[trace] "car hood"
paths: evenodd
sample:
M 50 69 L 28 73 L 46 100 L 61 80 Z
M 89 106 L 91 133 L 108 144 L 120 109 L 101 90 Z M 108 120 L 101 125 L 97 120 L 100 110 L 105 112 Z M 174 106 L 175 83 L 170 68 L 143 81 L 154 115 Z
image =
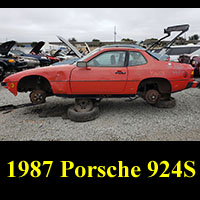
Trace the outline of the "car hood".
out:
M 7 77 L 2 81 L 5 82 L 17 82 L 22 78 L 26 76 L 42 76 L 49 80 L 50 81 L 65 81 L 68 76 L 68 75 L 75 66 L 73 65 L 63 65 L 61 66 L 56 66 L 40 67 L 23 71 L 16 73 Z
M 66 40 L 62 37 L 61 36 L 57 36 L 60 41 L 62 42 L 73 51 L 78 58 L 81 58 L 83 55 L 76 49 L 77 48 L 73 46 L 70 42 Z
M 23 56 L 18 56 L 21 58 L 25 60 L 32 61 L 40 63 L 38 59 L 33 57 Z
M 44 46 L 45 42 L 41 41 L 39 42 L 35 45 L 35 47 L 30 51 L 31 55 L 33 53 L 37 55 L 42 47 Z
M 6 42 L 0 45 L 0 54 L 5 55 L 7 55 L 10 50 L 16 43 L 16 41 L 9 41 L 7 42 Z

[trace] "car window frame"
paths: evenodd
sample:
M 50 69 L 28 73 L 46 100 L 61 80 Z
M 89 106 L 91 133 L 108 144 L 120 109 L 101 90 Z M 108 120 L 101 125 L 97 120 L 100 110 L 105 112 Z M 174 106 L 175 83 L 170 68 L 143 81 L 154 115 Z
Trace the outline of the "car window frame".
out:
M 143 52 L 138 51 L 128 51 L 128 58 L 127 63 L 127 67 L 131 67 L 140 66 L 148 64 L 148 60 L 146 58 L 142 53 Z M 146 63 L 142 64 L 133 65 L 129 65 L 129 61 L 130 55 L 131 52 L 136 52 L 141 54 L 144 59 L 145 59 Z
M 109 52 L 118 52 L 116 51 L 121 52 L 125 52 L 125 54 L 124 65 L 122 66 L 100 66 L 102 65 L 98 66 L 91 66 L 89 65 L 87 66 L 93 68 L 94 67 L 109 68 L 122 68 L 127 67 L 128 59 L 128 51 L 126 50 L 119 49 L 121 50 L 116 49 L 118 50 L 112 50 L 104 51 L 93 57 L 87 61 L 87 65 L 88 63 L 89 62 L 94 59 L 103 54 Z

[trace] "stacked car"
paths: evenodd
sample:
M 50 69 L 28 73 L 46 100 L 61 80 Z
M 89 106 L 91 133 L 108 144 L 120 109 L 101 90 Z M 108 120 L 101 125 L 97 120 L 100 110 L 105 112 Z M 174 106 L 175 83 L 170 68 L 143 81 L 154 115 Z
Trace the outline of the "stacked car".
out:
M 0 45 L 0 81 L 2 81 L 7 76 L 20 71 L 32 68 L 39 67 L 48 66 L 52 64 L 60 61 L 60 59 L 55 56 L 51 56 L 43 53 L 42 55 L 41 50 L 42 46 L 43 48 L 44 42 L 42 41 L 38 42 L 30 51 L 31 52 L 26 53 L 23 51 L 13 47 L 16 45 L 16 41 L 11 40 L 13 41 L 7 41 Z
M 17 57 L 13 57 L 13 56 L 9 54 L 10 49 L 14 46 L 16 42 L 14 41 L 8 41 L 10 42 L 6 42 L 1 45 L 0 46 L 0 81 L 7 76 L 13 73 L 21 71 L 24 69 L 27 69 L 27 63 L 23 58 Z

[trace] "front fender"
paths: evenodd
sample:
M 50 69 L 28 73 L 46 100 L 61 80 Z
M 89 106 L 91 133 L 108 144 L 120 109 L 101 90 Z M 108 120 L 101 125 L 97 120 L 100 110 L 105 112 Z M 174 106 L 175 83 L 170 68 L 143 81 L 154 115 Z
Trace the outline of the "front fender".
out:
M 6 88 L 15 96 L 17 96 L 17 88 L 18 82 L 16 81 L 10 82 L 6 82 L 4 81 L 0 84 L 5 88 Z
M 8 84 L 3 86 L 6 88 L 16 96 L 17 96 L 18 88 L 19 81 L 24 78 L 30 76 L 40 76 L 46 79 L 49 83 L 54 94 L 64 94 L 69 93 L 69 79 L 71 70 L 75 67 L 73 66 L 66 66 L 62 65 L 64 66 L 53 66 L 38 68 L 27 70 L 20 72 L 17 73 L 9 76 L 3 80 L 3 84 Z

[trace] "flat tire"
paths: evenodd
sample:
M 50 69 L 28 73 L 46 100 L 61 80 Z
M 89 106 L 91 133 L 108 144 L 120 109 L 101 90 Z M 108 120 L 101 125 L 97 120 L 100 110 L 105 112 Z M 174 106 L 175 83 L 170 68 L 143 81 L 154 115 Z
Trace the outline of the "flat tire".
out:
M 99 117 L 100 111 L 99 113 L 99 108 L 98 106 L 94 106 L 92 109 L 92 110 L 85 112 L 79 112 L 73 107 L 75 106 L 71 106 L 70 108 L 69 106 L 67 113 L 68 117 L 71 121 L 80 122 L 84 122 L 91 121 Z

